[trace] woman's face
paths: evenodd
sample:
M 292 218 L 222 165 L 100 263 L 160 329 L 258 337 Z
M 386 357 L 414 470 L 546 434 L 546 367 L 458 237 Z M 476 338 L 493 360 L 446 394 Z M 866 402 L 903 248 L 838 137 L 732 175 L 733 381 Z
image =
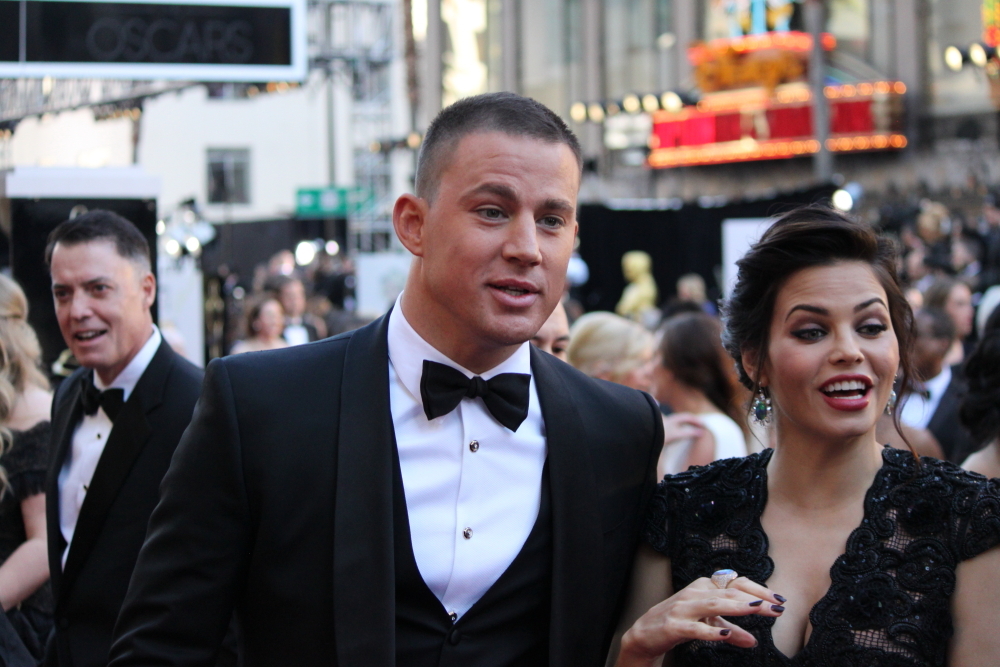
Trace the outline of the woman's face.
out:
M 945 305 L 945 310 L 955 325 L 957 338 L 963 339 L 971 333 L 973 325 L 974 311 L 971 300 L 971 291 L 965 284 L 959 283 L 952 288 Z
M 276 301 L 270 300 L 262 305 L 258 318 L 255 322 L 256 326 L 255 333 L 259 338 L 267 340 L 272 340 L 281 336 L 284 326 L 284 316 L 280 304 Z
M 891 322 L 886 293 L 871 268 L 863 262 L 839 262 L 834 265 L 804 269 L 790 276 L 777 295 L 771 323 L 768 356 L 760 378 L 771 394 L 779 437 L 788 436 L 829 441 L 858 438 L 870 433 L 873 438 L 875 425 L 888 400 L 899 364 L 899 347 Z

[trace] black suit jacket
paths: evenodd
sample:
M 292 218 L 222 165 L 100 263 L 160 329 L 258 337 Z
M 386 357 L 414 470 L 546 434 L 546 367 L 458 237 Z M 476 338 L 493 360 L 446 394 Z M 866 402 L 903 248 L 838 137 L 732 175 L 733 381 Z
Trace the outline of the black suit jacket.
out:
M 55 602 L 55 630 L 45 663 L 62 667 L 87 667 L 107 664 L 113 628 L 123 601 L 138 553 L 145 537 L 148 520 L 158 500 L 158 489 L 178 442 L 191 417 L 198 397 L 203 371 L 179 356 L 163 341 L 118 416 L 108 438 L 80 512 L 64 570 L 61 559 L 66 545 L 61 533 L 58 476 L 70 452 L 73 433 L 82 416 L 79 395 L 89 369 L 80 368 L 59 386 L 52 406 L 52 451 L 46 489 L 49 562 Z
M 395 622 L 392 493 L 394 438 L 389 402 L 386 316 L 363 329 L 308 345 L 212 361 L 198 409 L 168 472 L 116 631 L 111 664 L 115 667 L 159 665 L 210 666 L 234 607 L 242 627 L 242 658 L 246 666 L 390 666 L 395 663 L 394 626 Z M 546 426 L 554 540 L 550 664 L 569 667 L 602 665 L 621 603 L 663 437 L 661 416 L 653 400 L 640 392 L 588 378 L 553 357 L 532 349 L 532 368 Z
M 967 385 L 961 363 L 952 367 L 952 378 L 927 426 L 928 430 L 934 435 L 941 447 L 946 459 L 960 466 L 967 457 L 977 449 L 968 431 L 961 422 L 959 414 L 962 401 L 967 391 Z

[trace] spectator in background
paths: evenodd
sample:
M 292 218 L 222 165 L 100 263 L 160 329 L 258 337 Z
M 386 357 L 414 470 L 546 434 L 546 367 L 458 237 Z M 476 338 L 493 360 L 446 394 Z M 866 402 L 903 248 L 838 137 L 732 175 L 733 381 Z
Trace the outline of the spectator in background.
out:
M 246 320 L 248 337 L 235 343 L 231 350 L 230 354 L 237 354 L 245 352 L 269 350 L 287 347 L 288 343 L 282 337 L 284 326 L 284 313 L 280 303 L 276 298 L 266 297 L 258 302 L 249 309 Z
M 972 295 L 968 285 L 961 281 L 950 277 L 940 277 L 931 284 L 924 293 L 924 307 L 943 310 L 953 322 L 955 337 L 944 361 L 947 366 L 959 365 L 966 356 L 966 350 L 967 340 L 973 329 L 974 309 L 972 305 Z
M 696 273 L 688 273 L 679 278 L 676 285 L 677 295 L 678 300 L 684 302 L 689 302 L 697 304 L 702 310 L 710 315 L 717 315 L 717 307 L 707 299 L 706 285 L 702 276 Z
M 1000 477 L 1000 330 L 993 330 L 986 333 L 968 359 L 965 368 L 968 389 L 960 409 L 961 420 L 970 433 L 974 445 L 982 448 L 968 457 L 962 464 L 963 468 L 992 478 Z
M 684 313 L 667 320 L 663 326 L 660 348 L 660 362 L 654 372 L 655 397 L 676 411 L 696 415 L 705 428 L 700 437 L 674 443 L 664 448 L 658 466 L 658 476 L 680 472 L 693 465 L 706 465 L 714 460 L 748 455 L 745 436 L 735 420 L 740 418 L 734 374 L 728 370 L 732 365 L 721 344 L 721 327 L 718 321 L 706 313 Z
M 0 602 L 19 638 L 35 661 L 41 660 L 53 622 L 53 600 L 49 581 L 46 529 L 45 479 L 49 456 L 51 393 L 47 379 L 40 369 L 41 350 L 35 333 L 27 321 L 28 303 L 19 284 L 0 274 L 0 595 Z
M 570 329 L 570 339 L 567 351 L 567 361 L 577 369 L 589 376 L 610 381 L 643 391 L 652 392 L 653 370 L 656 364 L 656 350 L 654 336 L 638 323 L 608 312 L 593 312 L 581 316 Z
M 299 278 L 290 276 L 280 276 L 273 281 L 271 286 L 284 312 L 285 317 L 284 328 L 282 336 L 289 345 L 298 345 L 316 341 L 326 337 L 326 326 L 324 322 L 307 311 L 306 291 L 303 282 Z
M 569 323 L 565 307 L 559 301 L 550 316 L 531 340 L 531 344 L 563 361 L 567 361 L 567 348 L 570 336 Z
M 981 277 L 981 286 L 985 288 L 1000 284 L 1000 191 L 994 191 L 984 197 L 979 231 L 984 243 L 984 253 Z
M 954 337 L 955 328 L 952 321 L 943 310 L 932 308 L 924 308 L 914 314 L 915 335 L 913 347 L 913 361 L 916 375 L 923 382 L 911 392 L 902 406 L 900 417 L 901 423 L 916 429 L 927 429 L 934 437 L 940 446 L 946 460 L 960 464 L 973 449 L 971 440 L 959 421 L 958 414 L 960 399 L 964 391 L 964 381 L 960 369 L 945 364 L 945 359 Z

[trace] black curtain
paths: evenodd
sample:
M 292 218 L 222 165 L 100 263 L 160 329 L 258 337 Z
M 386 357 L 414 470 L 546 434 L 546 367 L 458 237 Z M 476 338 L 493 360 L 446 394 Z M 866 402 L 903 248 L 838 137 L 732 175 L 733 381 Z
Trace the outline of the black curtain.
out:
M 722 264 L 722 221 L 732 218 L 758 218 L 774 216 L 797 206 L 828 200 L 835 187 L 825 186 L 782 194 L 770 199 L 738 202 L 717 207 L 702 207 L 695 203 L 688 203 L 675 210 L 619 210 L 600 205 L 582 205 L 579 210 L 580 240 L 579 253 L 589 267 L 590 279 L 577 293 L 585 309 L 613 311 L 626 284 L 621 267 L 622 254 L 632 250 L 643 250 L 652 257 L 654 276 L 658 285 L 661 305 L 674 296 L 677 278 L 687 273 L 698 273 L 705 280 L 710 299 L 718 298 L 720 291 L 716 278 Z

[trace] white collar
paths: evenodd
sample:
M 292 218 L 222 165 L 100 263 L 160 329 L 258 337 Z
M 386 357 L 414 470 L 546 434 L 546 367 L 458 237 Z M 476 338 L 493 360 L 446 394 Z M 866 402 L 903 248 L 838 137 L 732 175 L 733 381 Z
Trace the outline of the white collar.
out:
M 124 390 L 124 398 L 126 402 L 154 356 L 162 341 L 162 336 L 157 326 L 154 324 L 149 338 L 143 346 L 124 369 L 106 387 L 95 371 L 94 376 L 94 385 L 101 390 L 108 388 L 120 388 Z
M 458 364 L 436 349 L 416 332 L 404 316 L 401 305 L 402 293 L 390 313 L 387 333 L 389 358 L 400 382 L 415 399 L 420 400 L 420 383 L 425 359 L 454 367 L 471 378 L 477 375 Z M 521 373 L 530 375 L 531 371 L 529 342 L 525 342 L 506 360 L 488 371 L 478 374 L 487 380 L 501 373 Z
M 951 367 L 946 365 L 938 375 L 924 383 L 926 389 L 929 393 L 931 397 L 935 399 L 943 394 L 947 389 L 952 379 L 952 371 Z

